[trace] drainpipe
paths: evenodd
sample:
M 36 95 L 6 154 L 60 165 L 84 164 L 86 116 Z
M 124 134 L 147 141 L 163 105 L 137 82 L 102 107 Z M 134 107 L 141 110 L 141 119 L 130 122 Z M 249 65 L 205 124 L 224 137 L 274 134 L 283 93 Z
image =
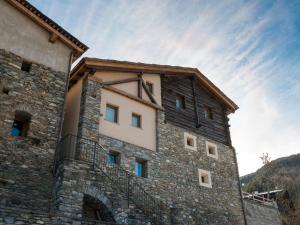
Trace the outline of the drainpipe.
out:
M 56 158 L 56 154 L 58 154 L 58 144 L 61 138 L 62 134 L 63 125 L 65 112 L 66 108 L 66 100 L 68 91 L 69 81 L 70 74 L 72 62 L 73 62 L 73 51 L 70 53 L 69 60 L 68 68 L 66 76 L 66 81 L 64 93 L 63 107 L 61 113 L 59 122 L 58 127 L 59 125 L 59 131 L 56 142 L 55 151 L 53 162 L 53 171 L 54 173 L 54 168 L 56 161 L 55 163 Z
M 238 187 L 241 199 L 241 203 L 243 214 L 244 219 L 245 223 L 245 225 L 248 225 L 246 216 L 246 212 L 244 204 L 243 196 L 242 192 L 242 188 L 240 182 L 240 178 L 239 173 L 237 160 L 235 148 L 232 146 L 233 151 L 234 155 L 234 160 L 236 165 L 236 169 L 238 181 Z

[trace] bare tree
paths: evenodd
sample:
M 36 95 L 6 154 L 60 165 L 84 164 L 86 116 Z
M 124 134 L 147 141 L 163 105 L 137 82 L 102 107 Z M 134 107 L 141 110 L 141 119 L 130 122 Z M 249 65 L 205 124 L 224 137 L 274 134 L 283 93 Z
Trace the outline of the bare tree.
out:
M 262 160 L 263 164 L 264 165 L 265 165 L 271 162 L 271 158 L 268 153 L 262 153 L 264 154 L 260 157 L 258 157 Z

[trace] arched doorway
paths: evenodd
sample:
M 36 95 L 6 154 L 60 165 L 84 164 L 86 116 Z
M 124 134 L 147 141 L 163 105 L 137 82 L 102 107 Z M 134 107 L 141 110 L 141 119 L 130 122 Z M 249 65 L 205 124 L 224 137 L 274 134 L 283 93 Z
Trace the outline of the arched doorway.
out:
M 111 211 L 107 208 L 105 204 L 98 199 L 95 198 L 89 195 L 85 194 L 83 198 L 82 214 L 82 218 L 84 219 L 91 220 L 95 220 L 99 221 L 115 223 L 116 222 Z

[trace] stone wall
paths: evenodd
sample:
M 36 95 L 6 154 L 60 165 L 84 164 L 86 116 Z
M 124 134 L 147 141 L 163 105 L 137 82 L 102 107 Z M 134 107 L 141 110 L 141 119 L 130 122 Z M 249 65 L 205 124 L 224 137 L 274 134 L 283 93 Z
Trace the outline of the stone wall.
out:
M 56 72 L 34 63 L 30 73 L 20 71 L 20 65 L 23 59 L 1 50 L 0 59 L 1 85 L 9 88 L 9 94 L 1 92 L 0 129 L 1 140 L 0 144 L 1 206 L 5 209 L 0 224 L 6 220 L 28 224 L 32 223 L 43 224 L 93 224 L 83 220 L 82 210 L 84 195 L 88 195 L 103 202 L 119 224 L 147 224 L 148 220 L 136 209 L 134 205 L 126 200 L 126 196 L 116 188 L 100 170 L 94 171 L 90 164 L 80 162 L 75 160 L 65 161 L 59 168 L 54 179 L 51 174 L 54 149 L 58 132 L 59 116 L 62 108 L 64 93 L 65 74 Z M 200 135 L 195 134 L 198 147 L 196 151 L 186 149 L 184 145 L 184 132 L 188 131 L 165 122 L 164 111 L 157 111 L 157 150 L 153 151 L 99 134 L 101 87 L 97 82 L 86 79 L 83 84 L 81 96 L 78 137 L 96 140 L 107 150 L 117 151 L 121 153 L 121 165 L 133 174 L 136 158 L 147 160 L 148 174 L 147 178 L 135 178 L 147 192 L 167 205 L 165 215 L 171 211 L 170 221 L 166 219 L 165 224 L 216 225 L 244 225 L 241 197 L 239 191 L 237 167 L 233 148 L 214 142 L 218 147 L 219 158 L 215 159 L 207 156 L 205 143 L 208 139 Z M 15 110 L 24 110 L 32 115 L 28 137 L 16 139 L 9 137 Z M 212 177 L 212 188 L 199 186 L 198 169 L 210 170 Z M 32 215 L 23 214 L 28 217 L 27 223 L 17 211 L 8 211 L 14 207 L 32 209 Z M 78 145 L 78 150 L 83 149 Z
M 191 150 L 185 148 L 184 141 L 184 132 L 191 132 L 173 125 L 165 122 L 165 115 L 163 111 L 157 111 L 157 151 L 153 151 L 124 142 L 95 132 L 97 128 L 100 116 L 99 114 L 100 110 L 101 88 L 94 81 L 86 80 L 81 97 L 81 111 L 78 135 L 82 137 L 89 138 L 94 140 L 98 138 L 100 144 L 108 151 L 120 152 L 121 158 L 121 165 L 134 174 L 134 168 L 136 159 L 142 159 L 147 161 L 148 174 L 148 178 L 137 178 L 144 189 L 149 193 L 162 201 L 169 206 L 173 216 L 172 220 L 174 224 L 184 224 L 221 225 L 226 224 L 243 225 L 245 224 L 241 197 L 239 187 L 239 181 L 234 149 L 231 147 L 210 140 L 200 135 L 195 134 L 197 143 L 197 151 Z M 199 186 L 199 182 L 198 169 L 203 169 L 211 172 L 212 182 L 212 188 Z M 219 158 L 217 159 L 207 156 L 205 145 L 206 141 L 210 141 L 217 145 Z M 73 177 L 76 176 L 74 172 Z
M 15 55 L 4 50 L 0 50 L 0 157 L 0 206 L 15 206 L 24 207 L 28 209 L 37 209 L 48 210 L 53 180 L 51 172 L 52 172 L 53 155 L 54 154 L 58 133 L 60 117 L 64 99 L 66 77 L 66 73 L 54 71 L 46 66 L 33 63 L 29 72 L 22 71 L 21 66 L 23 59 Z M 11 132 L 16 110 L 25 111 L 31 115 L 31 120 L 26 137 L 19 137 L 15 138 L 11 136 Z
M 282 225 L 282 221 L 281 221 L 279 212 L 275 202 L 273 204 L 269 203 L 260 203 L 249 200 L 244 200 L 246 219 L 247 217 L 247 225 Z
M 44 225 L 100 225 L 116 225 L 115 223 L 111 223 L 98 221 L 94 220 L 84 220 L 76 218 L 69 217 L 60 213 L 46 212 L 35 210 L 22 209 L 17 207 L 0 207 L 0 225 Z
M 118 140 L 100 134 L 99 142 L 105 149 L 120 153 L 122 166 L 133 173 L 136 158 L 147 160 L 148 164 L 148 178 L 139 178 L 144 189 L 153 196 L 158 197 L 172 208 L 174 223 L 183 224 L 216 224 L 220 225 L 224 224 L 245 224 L 240 193 L 239 194 L 238 176 L 233 148 L 217 143 L 219 155 L 217 160 L 207 156 L 205 147 L 205 143 L 208 139 L 197 134 L 197 151 L 185 149 L 183 139 L 185 130 L 164 122 L 164 113 L 160 111 L 157 115 L 158 129 L 158 148 L 156 152 L 149 150 Z M 199 186 L 198 168 L 211 171 L 212 177 L 212 188 Z
M 86 220 L 83 215 L 84 196 L 86 195 L 93 199 L 102 203 L 104 207 L 101 211 L 106 211 L 111 214 L 114 220 L 118 224 L 149 225 L 149 220 L 130 202 L 128 203 L 126 194 L 120 191 L 119 190 L 117 185 L 102 171 L 96 168 L 94 169 L 91 164 L 83 163 L 85 162 L 70 160 L 72 161 L 65 161 L 58 169 L 56 182 L 54 186 L 55 200 L 55 210 L 60 213 L 61 217 L 72 218 L 79 220 Z

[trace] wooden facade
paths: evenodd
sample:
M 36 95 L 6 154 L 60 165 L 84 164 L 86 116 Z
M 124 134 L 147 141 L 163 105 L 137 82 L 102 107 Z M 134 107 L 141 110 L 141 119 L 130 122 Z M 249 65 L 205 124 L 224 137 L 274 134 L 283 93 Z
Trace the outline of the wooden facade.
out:
M 227 145 L 231 145 L 227 114 L 225 112 L 226 110 L 225 105 L 220 102 L 217 98 L 197 81 L 194 76 L 190 76 L 162 75 L 161 83 L 162 87 L 162 105 L 165 110 L 165 116 L 166 122 L 184 128 L 193 132 L 207 137 L 215 141 L 223 143 Z M 175 100 L 177 94 L 185 96 L 185 108 L 176 108 Z M 213 118 L 205 118 L 205 114 L 204 111 L 207 106 L 212 110 Z

